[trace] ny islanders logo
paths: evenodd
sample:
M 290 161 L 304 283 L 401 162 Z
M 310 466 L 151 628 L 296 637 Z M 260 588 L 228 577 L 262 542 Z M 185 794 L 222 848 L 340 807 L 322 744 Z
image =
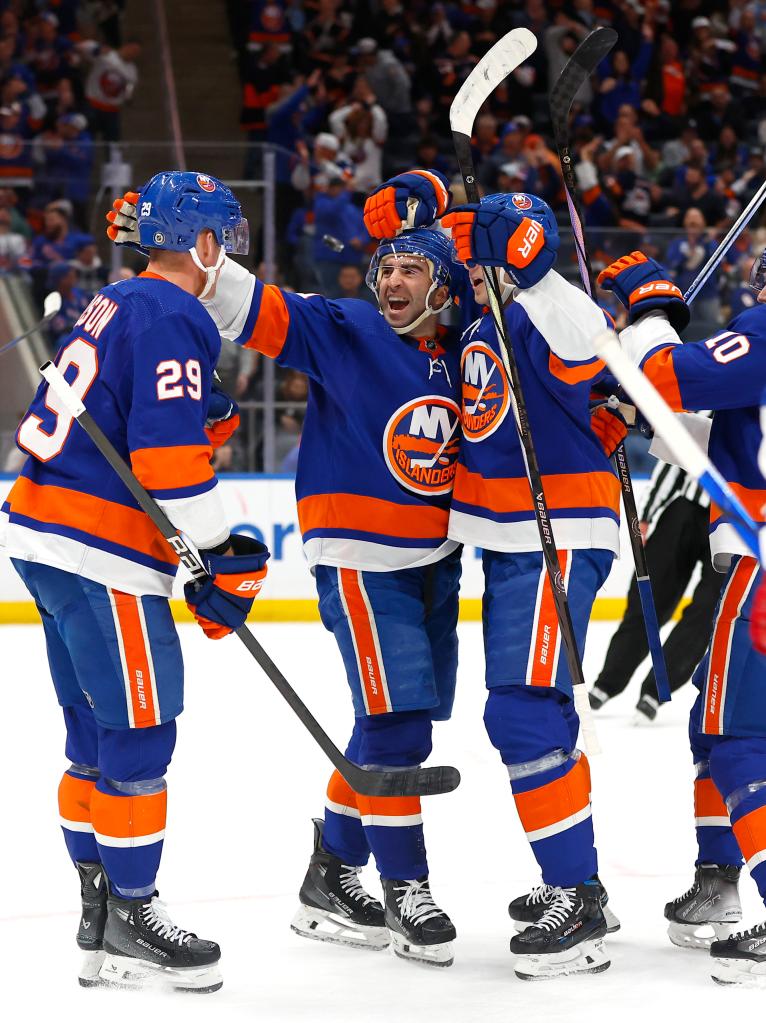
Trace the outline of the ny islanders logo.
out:
M 470 442 L 477 442 L 491 435 L 505 419 L 509 404 L 509 394 L 505 374 L 500 357 L 484 341 L 473 341 L 463 350 L 461 361 L 462 395 L 462 421 L 464 439 Z
M 208 192 L 214 192 L 216 188 L 215 183 L 208 177 L 204 175 L 198 175 L 196 180 L 199 186 L 204 190 Z
M 533 204 L 531 198 L 527 195 L 523 193 L 516 193 L 511 196 L 511 201 L 518 210 L 527 210 L 531 208 Z
M 438 394 L 419 398 L 402 406 L 390 417 L 384 433 L 383 452 L 389 469 L 398 482 L 414 493 L 434 496 L 449 493 L 453 486 L 460 440 L 460 410 L 455 402 Z

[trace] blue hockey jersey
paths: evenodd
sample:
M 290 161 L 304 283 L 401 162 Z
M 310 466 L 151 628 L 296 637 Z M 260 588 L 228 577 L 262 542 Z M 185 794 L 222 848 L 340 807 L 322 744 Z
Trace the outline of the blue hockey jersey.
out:
M 213 547 L 229 534 L 210 462 L 211 449 L 204 430 L 212 374 L 220 349 L 220 338 L 210 316 L 197 299 L 163 278 L 146 273 L 135 279 L 108 286 L 97 294 L 59 348 L 55 361 L 106 435 L 178 528 L 183 529 L 198 546 Z M 78 574 L 128 593 L 170 595 L 178 559 L 93 443 L 42 382 L 17 432 L 17 443 L 29 456 L 3 507 L 0 540 L 4 552 L 18 558 L 37 561 Z
M 605 365 L 593 356 L 592 338 L 605 328 L 604 314 L 584 293 L 551 270 L 536 286 L 519 292 L 504 313 L 519 373 L 557 546 L 562 550 L 596 548 L 619 552 L 619 483 L 590 424 L 589 396 L 592 383 Z M 457 468 L 449 528 L 449 537 L 494 551 L 511 552 L 541 550 L 531 494 L 493 318 L 487 313 L 462 336 L 461 368 L 463 437 Z

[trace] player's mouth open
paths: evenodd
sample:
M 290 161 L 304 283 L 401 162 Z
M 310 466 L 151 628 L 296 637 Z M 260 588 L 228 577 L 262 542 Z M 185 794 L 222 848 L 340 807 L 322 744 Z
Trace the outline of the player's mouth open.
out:
M 401 297 L 389 297 L 388 302 L 389 308 L 394 312 L 403 310 L 409 303 L 408 299 Z

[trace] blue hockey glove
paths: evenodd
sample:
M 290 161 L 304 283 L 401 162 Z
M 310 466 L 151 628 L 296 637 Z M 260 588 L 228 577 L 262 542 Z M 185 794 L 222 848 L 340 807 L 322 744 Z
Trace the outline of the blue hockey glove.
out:
M 265 578 L 267 570 L 266 562 L 271 555 L 264 544 L 248 536 L 233 533 L 228 540 L 235 553 L 231 556 L 201 551 L 202 562 L 211 578 L 201 584 L 190 582 L 185 585 L 184 592 L 187 605 L 209 639 L 219 639 L 243 625 Z
M 239 408 L 236 402 L 225 392 L 214 384 L 211 390 L 206 417 L 205 432 L 214 451 L 227 442 L 236 430 L 240 423 Z
M 440 222 L 451 231 L 459 259 L 468 265 L 494 266 L 503 268 L 517 287 L 526 289 L 539 282 L 554 264 L 559 244 L 555 222 L 546 224 L 525 214 L 527 210 L 492 197 L 477 204 L 469 204 L 453 208 Z
M 430 226 L 436 218 L 444 212 L 449 204 L 450 194 L 446 177 L 436 170 L 420 170 L 416 169 L 396 176 L 386 181 L 370 194 L 364 206 L 364 223 L 371 237 L 380 239 L 396 237 L 403 230 Z
M 680 289 L 668 279 L 664 267 L 638 250 L 610 264 L 598 275 L 597 284 L 604 289 L 612 291 L 628 311 L 631 324 L 646 313 L 656 310 L 663 312 L 674 329 L 679 332 L 688 325 L 690 314 Z

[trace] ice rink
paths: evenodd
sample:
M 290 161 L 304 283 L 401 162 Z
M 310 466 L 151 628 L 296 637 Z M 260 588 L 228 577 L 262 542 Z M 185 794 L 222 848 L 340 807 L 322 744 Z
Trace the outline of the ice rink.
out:
M 77 876 L 67 858 L 57 821 L 56 788 L 63 767 L 63 727 L 50 684 L 40 626 L 4 626 L 0 631 L 3 667 L 2 760 L 5 781 L 0 942 L 3 983 L 0 1011 L 3 1020 L 108 1021 L 298 1021 L 317 1023 L 425 1023 L 579 1021 L 756 1018 L 766 992 L 717 987 L 710 979 L 707 954 L 673 948 L 665 937 L 664 902 L 685 890 L 692 881 L 695 848 L 691 804 L 692 771 L 684 732 L 694 690 L 685 687 L 651 728 L 631 725 L 638 683 L 596 716 L 604 753 L 592 762 L 595 822 L 601 874 L 623 928 L 608 941 L 613 966 L 603 974 L 532 984 L 515 979 L 508 943 L 511 932 L 506 903 L 537 881 L 535 864 L 515 815 L 506 773 L 483 731 L 483 658 L 479 623 L 462 624 L 458 693 L 453 721 L 437 728 L 432 763 L 454 763 L 463 774 L 458 792 L 424 801 L 432 890 L 458 928 L 455 966 L 441 971 L 402 962 L 390 954 L 348 950 L 300 939 L 288 929 L 313 842 L 310 816 L 321 813 L 328 764 L 235 637 L 211 644 L 195 626 L 181 626 L 187 670 L 187 699 L 169 779 L 169 818 L 159 888 L 176 923 L 222 944 L 224 988 L 215 995 L 200 996 L 80 990 L 76 982 L 79 954 L 74 941 L 79 904 Z M 258 625 L 259 639 L 341 747 L 350 729 L 350 706 L 333 638 L 318 625 Z M 594 678 L 615 623 L 593 623 L 586 653 L 586 679 Z M 752 883 L 746 876 L 741 884 L 747 925 L 765 916 Z M 378 883 L 369 867 L 362 877 L 377 895 Z

